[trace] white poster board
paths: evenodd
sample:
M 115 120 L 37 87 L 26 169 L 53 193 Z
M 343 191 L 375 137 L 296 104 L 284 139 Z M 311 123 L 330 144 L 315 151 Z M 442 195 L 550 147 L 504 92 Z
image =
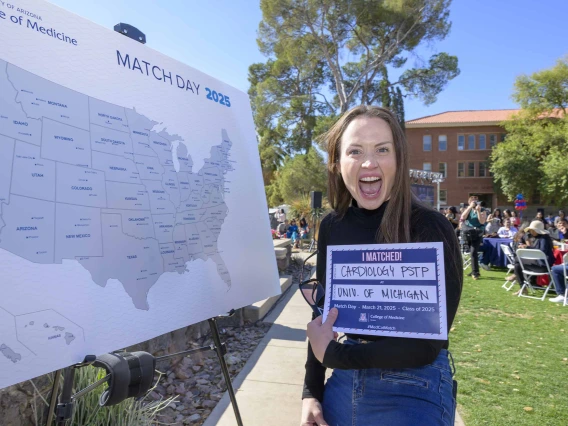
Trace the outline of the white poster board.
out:
M 252 115 L 248 95 L 109 29 L 97 25 L 46 2 L 37 0 L 0 1 L 0 217 L 0 388 L 82 361 L 85 355 L 107 353 L 261 300 L 280 292 Z

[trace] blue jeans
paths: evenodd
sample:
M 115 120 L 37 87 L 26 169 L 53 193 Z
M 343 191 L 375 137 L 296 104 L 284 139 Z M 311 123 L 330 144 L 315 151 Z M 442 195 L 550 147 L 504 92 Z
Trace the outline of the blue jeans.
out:
M 420 368 L 404 369 L 377 369 L 343 370 L 335 369 L 325 385 L 323 404 L 323 416 L 330 426 L 357 426 L 378 425 L 401 426 L 454 426 L 456 402 L 453 396 L 453 381 L 447 350 L 442 350 L 436 360 L 431 364 Z M 349 340 L 344 344 L 359 344 Z
M 566 289 L 566 283 L 564 275 L 564 269 L 567 267 L 563 265 L 552 266 L 551 271 L 554 278 L 556 294 L 564 296 Z

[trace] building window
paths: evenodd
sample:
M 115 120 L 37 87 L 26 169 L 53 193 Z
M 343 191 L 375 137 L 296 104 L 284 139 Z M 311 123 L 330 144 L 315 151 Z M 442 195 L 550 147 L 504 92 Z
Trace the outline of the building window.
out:
M 424 135 L 423 138 L 423 151 L 431 151 L 432 149 L 432 136 L 430 135 Z
M 431 172 L 431 163 L 427 162 L 429 163 L 423 163 L 423 169 L 424 171 L 428 171 Z
M 447 163 L 443 162 L 440 162 L 439 165 L 439 173 L 443 173 L 442 174 L 444 178 L 447 177 Z
M 468 150 L 475 150 L 475 135 L 468 135 Z
M 447 204 L 447 190 L 440 190 L 439 193 L 439 200 L 440 204 Z
M 463 135 L 458 135 L 458 151 L 463 151 L 465 148 L 465 136 Z
M 500 135 L 501 137 L 500 141 L 502 142 L 505 141 L 506 137 L 506 135 L 507 134 L 503 133 Z
M 487 149 L 486 144 L 486 136 L 485 134 L 481 134 L 480 136 L 479 134 L 479 148 L 480 150 L 484 150 Z
M 485 162 L 480 162 L 479 165 L 479 177 L 486 177 L 487 175 L 487 163 Z
M 463 162 L 459 162 L 458 165 L 458 177 L 465 177 L 465 163 Z
M 491 134 L 490 137 L 490 147 L 494 147 L 496 145 L 497 141 L 497 135 L 495 134 Z
M 438 143 L 439 151 L 446 151 L 447 149 L 447 137 L 444 135 L 440 135 L 438 138 Z
M 469 177 L 475 177 L 475 163 L 473 162 L 468 162 L 468 166 L 467 175 Z

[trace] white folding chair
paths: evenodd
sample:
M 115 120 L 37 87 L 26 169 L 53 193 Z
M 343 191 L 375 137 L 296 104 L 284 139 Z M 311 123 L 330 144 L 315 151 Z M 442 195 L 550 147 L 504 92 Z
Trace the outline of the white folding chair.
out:
M 470 266 L 471 268 L 471 256 L 469 246 L 467 242 L 463 236 L 463 230 L 460 234 L 459 242 L 462 255 L 463 266 L 463 270 L 466 271 Z
M 531 249 L 517 249 L 517 256 L 523 269 L 522 273 L 524 279 L 518 296 L 523 297 L 537 299 L 544 301 L 547 294 L 551 287 L 555 289 L 554 281 L 546 255 L 541 250 Z M 537 272 L 525 269 L 525 265 L 529 265 L 527 261 L 544 261 L 546 268 L 546 272 Z M 550 280 L 548 285 L 545 287 L 533 286 L 530 282 L 530 277 L 546 276 L 547 274 Z M 534 294 L 538 290 L 543 290 L 543 294 L 542 297 L 538 297 L 529 295 L 523 295 L 525 288 Z
M 568 253 L 566 253 L 563 257 L 564 272 L 564 276 L 566 288 L 564 296 L 564 299 L 563 306 L 567 306 L 568 304 L 568 284 L 568 274 L 567 270 L 568 266 Z
M 515 260 L 514 255 L 509 245 L 505 244 L 500 244 L 501 250 L 505 254 L 507 261 L 507 265 L 508 270 L 507 272 L 507 276 L 511 274 L 514 270 L 514 266 Z M 516 282 L 516 278 L 512 281 L 505 280 L 502 286 L 504 288 L 509 292 L 513 287 Z

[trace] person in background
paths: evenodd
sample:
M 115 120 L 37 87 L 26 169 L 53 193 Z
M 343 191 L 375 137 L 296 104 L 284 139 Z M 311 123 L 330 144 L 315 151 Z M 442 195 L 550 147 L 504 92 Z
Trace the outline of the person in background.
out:
M 485 228 L 485 235 L 488 237 L 496 237 L 501 226 L 501 213 L 499 209 L 495 209 L 493 213 L 488 217 Z
M 565 214 L 566 213 L 562 210 L 559 210 L 558 214 L 559 215 L 555 217 L 554 222 L 556 227 L 558 227 L 558 221 L 565 219 L 566 219 Z
M 548 223 L 550 225 L 554 225 L 554 218 L 552 214 L 553 213 L 549 213 L 547 217 L 545 219 L 546 223 Z
M 300 238 L 298 239 L 296 243 L 296 247 L 300 247 L 299 246 L 300 239 L 309 239 L 309 235 L 310 229 L 305 218 L 302 217 L 300 220 L 299 225 Z
M 299 235 L 299 230 L 297 225 L 295 219 L 292 219 L 286 233 L 287 238 L 291 238 L 292 239 L 292 243 L 294 246 Z
M 276 212 L 274 216 L 276 220 L 280 223 L 284 223 L 286 220 L 286 215 L 284 209 L 280 209 L 280 210 Z
M 557 229 L 558 233 L 557 238 L 554 238 L 559 242 L 568 239 L 568 220 L 564 219 L 562 219 L 557 222 Z
M 566 282 L 564 274 L 565 269 L 568 269 L 567 264 L 562 264 L 560 265 L 552 266 L 551 270 L 554 280 L 557 297 L 550 299 L 551 302 L 558 303 L 564 303 L 566 296 Z M 564 240 L 568 234 L 568 221 L 565 219 L 561 219 L 557 222 L 558 228 L 558 233 L 562 236 L 557 240 Z
M 280 223 L 277 228 L 277 232 L 278 232 L 280 238 L 284 238 L 286 235 L 289 227 L 288 220 L 285 219 L 284 222 Z
M 475 280 L 479 279 L 480 275 L 479 270 L 479 247 L 482 242 L 482 238 L 484 227 L 487 217 L 486 213 L 479 201 L 477 196 L 470 196 L 468 201 L 469 205 L 464 211 L 461 216 L 462 223 L 462 232 L 470 248 L 472 267 L 471 277 Z
M 550 302 L 557 303 L 564 303 L 566 298 L 566 282 L 564 274 L 564 271 L 568 269 L 567 265 L 562 264 L 560 265 L 556 265 L 551 268 L 552 275 L 554 279 L 555 284 L 555 288 L 557 295 L 555 298 L 550 299 Z
M 542 211 L 538 211 L 534 219 L 532 220 L 535 221 L 537 220 L 543 223 L 544 226 L 546 223 L 543 212 Z
M 452 206 L 446 210 L 446 217 L 450 222 L 455 230 L 458 227 L 459 223 L 459 215 L 457 210 L 456 207 Z
M 511 212 L 511 222 L 512 226 L 514 226 L 520 229 L 519 227 L 521 223 L 520 217 L 519 217 L 517 212 L 514 210 L 512 211 Z
M 552 223 L 547 222 L 545 226 L 545 228 L 549 233 L 549 234 L 553 240 L 559 240 L 559 233 L 558 229 L 554 226 L 554 223 L 550 224 Z
M 502 213 L 500 209 L 498 208 L 497 208 L 493 210 L 493 213 L 488 216 L 487 221 L 490 222 L 497 218 L 498 220 L 499 218 L 499 225 L 501 225 L 502 217 Z
M 529 234 L 535 239 L 530 247 L 532 249 L 541 250 L 546 256 L 549 266 L 554 264 L 553 243 L 548 233 L 544 228 L 544 224 L 538 220 L 533 220 L 525 230 Z M 548 270 L 544 261 L 543 260 L 539 260 L 533 263 L 523 265 L 526 270 L 537 272 L 547 272 Z M 523 272 L 523 267 L 517 257 L 517 259 L 514 266 L 515 276 L 518 283 L 522 287 L 524 281 Z M 518 248 L 530 248 L 525 245 L 520 244 Z M 521 289 L 514 294 L 519 295 Z
M 514 236 L 518 231 L 517 227 L 512 227 L 511 224 L 511 220 L 509 219 L 504 219 L 504 226 L 499 229 L 498 232 L 498 236 L 501 238 L 513 238 Z

